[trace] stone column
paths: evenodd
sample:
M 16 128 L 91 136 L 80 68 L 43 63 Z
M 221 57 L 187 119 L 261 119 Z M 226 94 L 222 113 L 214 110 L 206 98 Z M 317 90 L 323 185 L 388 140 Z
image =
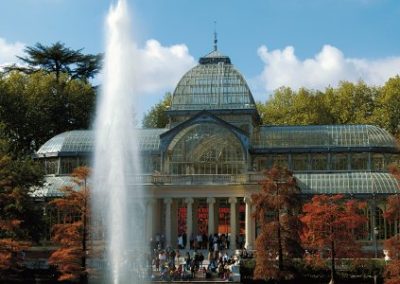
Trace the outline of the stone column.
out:
M 236 244 L 237 226 L 236 222 L 237 218 L 236 209 L 237 198 L 235 197 L 231 197 L 229 198 L 230 208 L 230 249 L 235 250 L 236 248 Z
M 154 224 L 154 208 L 155 200 L 151 198 L 147 200 L 147 215 L 146 213 L 147 218 L 146 227 L 146 231 L 147 241 L 150 241 L 150 239 L 154 238 L 154 230 L 153 232 Z
M 244 200 L 246 206 L 245 209 L 245 245 L 246 249 L 253 249 L 253 241 L 252 243 L 253 238 L 252 233 L 252 215 L 251 217 L 252 211 L 252 202 L 250 198 L 249 197 L 245 197 Z
M 192 235 L 193 231 L 193 207 L 194 199 L 192 198 L 187 198 L 183 201 L 187 204 L 187 209 L 186 228 L 186 237 L 187 235 L 186 249 L 189 249 L 190 247 L 190 236 Z
M 215 222 L 214 209 L 214 205 L 216 201 L 215 198 L 213 198 L 209 197 L 208 199 L 207 197 L 208 209 L 208 234 L 214 234 L 215 232 L 215 225 L 214 220 Z
M 165 198 L 163 201 L 165 205 L 165 243 L 166 247 L 171 246 L 171 210 L 172 198 Z

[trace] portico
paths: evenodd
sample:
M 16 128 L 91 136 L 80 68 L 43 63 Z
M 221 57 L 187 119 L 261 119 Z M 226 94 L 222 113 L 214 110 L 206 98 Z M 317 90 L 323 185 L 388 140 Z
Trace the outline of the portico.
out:
M 229 197 L 176 197 L 152 198 L 148 199 L 147 221 L 154 217 L 155 206 L 159 208 L 159 213 L 162 221 L 159 225 L 147 230 L 147 239 L 154 238 L 155 234 L 165 234 L 166 246 L 177 247 L 178 236 L 184 234 L 188 240 L 193 236 L 204 235 L 208 237 L 215 234 L 224 235 L 229 239 L 230 249 L 236 249 L 243 245 L 247 248 L 252 248 L 254 243 L 255 236 L 254 232 L 255 226 L 255 222 L 251 215 L 252 212 L 250 203 L 244 201 L 250 199 L 239 196 L 233 196 Z M 240 244 L 239 240 L 246 239 L 246 243 Z M 189 240 L 186 244 L 186 249 L 189 249 Z

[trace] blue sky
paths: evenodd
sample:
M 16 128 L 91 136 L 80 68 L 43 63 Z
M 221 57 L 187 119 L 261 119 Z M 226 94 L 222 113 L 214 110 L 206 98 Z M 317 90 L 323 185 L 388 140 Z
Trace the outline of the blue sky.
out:
M 323 88 L 328 85 L 335 85 L 341 80 L 355 81 L 362 79 L 370 84 L 381 85 L 391 76 L 400 73 L 400 1 L 396 0 L 254 0 L 250 1 L 228 0 L 205 0 L 199 1 L 177 0 L 127 0 L 131 8 L 134 36 L 138 46 L 144 51 L 152 69 L 143 71 L 150 76 L 143 89 L 143 109 L 147 109 L 161 98 L 166 91 L 172 91 L 176 83 L 185 71 L 196 63 L 197 59 L 211 50 L 214 25 L 216 20 L 220 51 L 231 57 L 232 61 L 249 82 L 256 100 L 265 100 L 272 91 L 281 85 L 287 85 L 296 88 L 303 86 L 314 89 Z M 21 55 L 23 47 L 37 42 L 48 44 L 60 41 L 73 48 L 83 48 L 86 53 L 104 52 L 104 20 L 113 1 L 107 0 L 0 0 L 0 65 L 14 62 L 16 53 Z M 170 66 L 163 71 L 166 62 Z

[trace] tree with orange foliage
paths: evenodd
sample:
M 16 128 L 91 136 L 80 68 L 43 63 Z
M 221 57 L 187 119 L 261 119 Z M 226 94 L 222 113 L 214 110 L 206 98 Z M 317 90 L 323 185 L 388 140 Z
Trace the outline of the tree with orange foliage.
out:
M 34 204 L 33 200 L 29 194 L 32 187 L 39 185 L 42 176 L 41 172 L 36 164 L 30 160 L 10 156 L 9 143 L 1 137 L 1 126 L 0 129 L 0 279 L 7 276 L 7 272 L 17 271 L 22 268 L 23 260 L 24 250 L 28 249 L 32 240 L 36 239 L 33 235 L 31 228 L 35 223 L 40 227 L 41 214 L 39 208 Z
M 52 229 L 53 239 L 56 243 L 60 244 L 60 248 L 53 252 L 49 259 L 49 263 L 57 266 L 61 274 L 59 280 L 79 281 L 81 283 L 87 283 L 87 268 L 86 266 L 88 221 L 89 211 L 89 190 L 87 182 L 90 172 L 88 167 L 78 167 L 73 171 L 72 176 L 78 188 L 68 187 L 63 188 L 64 197 L 56 199 L 50 202 L 62 216 L 61 223 L 54 225 Z
M 303 224 L 303 230 L 301 235 L 301 239 L 304 247 L 308 249 L 317 260 L 326 249 L 330 254 L 331 284 L 335 283 L 336 276 L 335 259 L 342 257 L 353 257 L 358 255 L 361 249 L 360 244 L 356 242 L 356 238 L 361 235 L 365 234 L 364 229 L 367 220 L 362 211 L 366 207 L 366 203 L 354 200 L 346 200 L 344 195 L 315 195 L 312 200 L 303 205 L 303 214 L 300 219 Z
M 391 284 L 395 284 L 400 283 L 400 235 L 399 231 L 400 229 L 398 226 L 397 230 L 397 234 L 386 240 L 384 244 L 384 248 L 389 252 L 390 261 L 386 264 L 384 275 L 385 279 L 385 283 Z M 384 216 L 388 221 L 393 223 L 397 221 L 397 223 L 400 227 L 400 189 L 398 188 L 399 192 L 398 194 L 389 196 L 387 199 L 386 210 Z M 400 183 L 400 171 L 399 167 L 395 166 L 390 166 L 389 170 Z
M 299 189 L 296 184 L 296 180 L 290 171 L 284 168 L 274 166 L 273 168 L 265 172 L 266 177 L 261 183 L 262 188 L 261 192 L 252 195 L 253 204 L 255 208 L 254 216 L 260 227 L 260 232 L 256 240 L 256 264 L 254 274 L 255 279 L 281 279 L 288 276 L 288 263 L 290 258 L 297 255 L 301 255 L 302 250 L 300 246 L 299 229 L 300 224 L 297 213 L 300 208 Z

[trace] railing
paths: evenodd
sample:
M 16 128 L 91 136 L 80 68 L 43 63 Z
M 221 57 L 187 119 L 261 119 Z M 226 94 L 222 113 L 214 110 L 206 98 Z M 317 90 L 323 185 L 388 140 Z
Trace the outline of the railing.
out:
M 180 175 L 171 175 L 153 174 L 151 183 L 157 185 L 217 185 L 236 184 L 240 184 L 257 183 L 263 178 L 263 174 L 240 174 L 236 175 L 222 174 L 218 175 L 218 174 L 213 175 L 211 174 L 207 175 L 207 174 Z
M 127 176 L 127 183 L 131 185 L 215 185 L 256 184 L 264 178 L 264 175 L 261 173 L 256 173 L 236 174 L 238 175 L 230 174 L 203 174 L 181 175 L 169 175 L 157 173 L 152 174 L 134 175 Z M 49 175 L 48 174 L 47 178 L 57 178 L 57 176 Z M 118 186 L 120 181 L 116 180 L 115 182 L 115 186 Z M 69 177 L 67 174 L 65 177 Z

